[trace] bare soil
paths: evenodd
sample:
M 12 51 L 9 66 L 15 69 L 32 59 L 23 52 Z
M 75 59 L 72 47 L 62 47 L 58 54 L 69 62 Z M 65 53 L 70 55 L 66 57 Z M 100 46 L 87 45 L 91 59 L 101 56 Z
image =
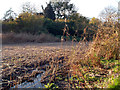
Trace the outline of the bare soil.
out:
M 46 69 L 49 69 L 49 64 L 52 57 L 56 57 L 57 59 L 64 58 L 64 55 L 66 51 L 68 55 L 70 52 L 72 47 L 77 45 L 79 43 L 75 42 L 75 43 L 70 42 L 66 42 L 60 43 L 62 42 L 58 42 L 54 43 L 30 43 L 12 44 L 4 44 L 2 47 L 2 83 L 3 88 L 9 88 L 15 85 L 25 81 L 32 81 L 33 79 L 33 77 L 35 77 L 39 74 L 43 73 L 43 70 L 46 71 Z

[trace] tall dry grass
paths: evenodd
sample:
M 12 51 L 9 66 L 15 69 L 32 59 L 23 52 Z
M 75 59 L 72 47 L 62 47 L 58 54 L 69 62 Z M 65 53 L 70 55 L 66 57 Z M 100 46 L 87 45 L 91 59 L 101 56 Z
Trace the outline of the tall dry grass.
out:
M 97 31 L 96 36 L 92 42 L 86 42 L 80 41 L 76 47 L 71 48 L 71 49 L 68 54 L 68 52 L 62 51 L 62 63 L 60 62 L 61 60 L 57 54 L 57 60 L 53 55 L 52 63 L 48 64 L 50 65 L 50 68 L 47 72 L 46 70 L 47 75 L 44 75 L 43 82 L 48 81 L 48 83 L 54 83 L 58 85 L 59 87 L 74 88 L 78 87 L 81 88 L 95 88 L 95 87 L 99 88 L 104 86 L 101 83 L 102 82 L 104 82 L 104 77 L 109 77 L 106 75 L 112 75 L 108 72 L 112 70 L 107 69 L 108 66 L 101 63 L 102 60 L 106 60 L 107 61 L 111 59 L 119 60 L 120 36 L 119 37 L 120 29 L 112 23 L 105 23 L 100 25 Z M 50 73 L 49 70 L 51 71 Z M 48 77 L 50 78 L 45 78 Z M 48 71 L 49 73 L 48 75 Z M 72 77 L 72 81 L 71 79 Z M 52 73 L 53 72 L 55 73 Z M 99 82 L 100 80 L 100 83 Z
M 101 58 L 105 60 L 108 60 L 114 58 L 112 59 L 117 59 L 118 61 L 119 57 L 119 52 L 120 42 L 120 38 L 119 34 L 120 32 L 119 28 L 114 26 L 115 25 L 100 25 L 95 38 L 91 44 L 90 42 L 88 47 L 84 47 L 86 48 L 82 51 L 83 46 L 82 48 L 81 45 L 78 45 L 77 49 L 73 51 L 73 56 L 74 58 L 72 59 L 77 59 L 75 60 L 71 60 L 75 62 L 76 61 L 83 62 L 87 63 L 88 61 L 92 61 L 92 63 L 96 65 L 100 65 L 100 60 Z M 71 58 L 73 57 L 69 57 Z
M 1 39 L 2 37 L 2 42 L 3 44 L 12 43 L 19 43 L 32 42 L 36 42 L 40 43 L 45 42 L 57 42 L 61 40 L 57 38 L 56 37 L 49 34 L 45 34 L 43 33 L 39 35 L 34 35 L 27 33 L 18 33 L 20 34 L 12 33 L 5 33 L 7 34 L 2 34 Z
M 120 32 L 119 28 L 114 26 L 114 24 L 109 24 L 111 25 L 107 24 L 109 25 L 103 25 L 99 26 L 99 27 L 96 37 L 93 42 L 93 44 L 91 44 L 89 52 L 87 54 L 88 59 L 93 60 L 96 62 L 94 63 L 99 63 L 100 65 L 100 59 L 103 58 L 105 59 L 103 60 L 108 60 L 113 58 L 114 59 L 118 60 L 119 58 L 119 48 L 120 38 L 119 34 Z
M 71 73 L 72 76 L 77 75 L 82 78 L 85 82 L 83 86 L 84 87 L 91 88 L 95 86 L 89 83 L 92 81 L 88 82 L 87 79 L 86 81 L 85 74 L 89 72 L 89 74 L 93 72 L 90 71 L 98 70 L 96 71 L 100 72 L 104 71 L 104 73 L 108 71 L 104 69 L 104 65 L 102 63 L 101 65 L 101 60 L 111 60 L 109 59 L 119 60 L 120 46 L 120 29 L 117 27 L 112 23 L 106 23 L 108 24 L 104 24 L 100 25 L 98 30 L 97 31 L 96 37 L 94 38 L 93 42 L 88 45 L 88 47 L 85 47 L 84 51 L 83 49 L 84 48 L 79 45 L 78 46 L 75 50 L 74 48 L 73 51 L 71 55 L 69 57 L 69 61 L 71 69 L 69 70 L 73 71 Z M 79 83 L 78 86 L 81 86 Z M 94 72 L 93 77 L 95 74 Z
M 101 25 L 100 25 L 95 38 L 93 41 L 94 42 L 87 42 L 89 43 L 83 42 L 79 42 L 79 43 L 76 47 L 70 48 L 73 49 L 68 52 L 69 51 L 64 51 L 62 48 L 59 52 L 59 54 L 53 54 L 50 58 L 49 63 L 49 67 L 41 79 L 45 84 L 50 83 L 56 83 L 58 86 L 63 87 L 72 88 L 78 86 L 81 88 L 93 88 L 95 87 L 94 84 L 99 82 L 96 81 L 92 81 L 90 77 L 94 78 L 95 80 L 96 76 L 98 78 L 103 77 L 99 75 L 101 72 L 105 74 L 106 74 L 107 70 L 102 67 L 104 67 L 101 63 L 100 61 L 104 59 L 105 60 L 114 59 L 118 59 L 119 61 L 119 50 L 120 44 L 119 46 L 120 38 L 119 40 L 120 36 L 119 35 L 120 31 L 118 27 L 117 27 L 113 24 L 109 24 L 103 25 L 105 24 Z M 36 36 L 28 34 L 21 34 L 17 35 L 17 34 L 12 33 L 10 34 L 6 34 L 6 36 L 3 35 L 3 38 L 6 38 L 10 43 L 9 39 L 15 42 L 18 42 L 14 40 L 20 40 L 23 42 L 25 39 L 25 42 L 42 42 L 48 42 L 51 40 L 56 39 L 48 35 L 48 37 L 46 34 L 42 34 L 39 36 L 36 35 Z M 71 76 L 72 78 L 74 76 L 78 78 L 79 79 L 74 80 L 70 80 Z M 75 76 L 76 75 L 78 76 Z M 89 79 L 91 80 L 88 80 Z

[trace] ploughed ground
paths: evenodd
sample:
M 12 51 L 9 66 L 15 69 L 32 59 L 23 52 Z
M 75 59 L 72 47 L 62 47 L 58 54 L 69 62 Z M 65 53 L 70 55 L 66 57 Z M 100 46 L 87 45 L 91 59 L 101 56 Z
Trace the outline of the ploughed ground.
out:
M 78 57 L 78 59 L 82 58 L 82 54 L 86 54 L 85 52 L 90 48 L 88 48 L 91 43 L 74 42 L 66 42 L 60 43 L 62 42 L 57 42 L 55 43 L 31 43 L 11 44 L 4 44 L 2 47 L 2 72 L 0 72 L 0 75 L 2 75 L 2 88 L 4 89 L 14 87 L 18 88 L 17 87 L 18 85 L 24 82 L 34 82 L 35 78 L 40 75 L 40 83 L 46 84 L 53 83 L 58 84 L 56 85 L 62 88 L 69 88 L 74 87 L 76 88 L 77 87 L 73 85 L 76 83 L 80 88 L 82 88 L 86 86 L 90 88 L 95 87 L 102 88 L 104 83 L 105 84 L 104 87 L 106 88 L 110 82 L 111 76 L 113 76 L 115 78 L 119 76 L 119 73 L 118 68 L 119 64 L 118 60 L 109 60 L 109 64 L 107 60 L 100 61 L 104 64 L 103 68 L 98 67 L 96 66 L 95 68 L 91 66 L 91 67 L 84 65 L 81 64 L 80 70 L 84 70 L 82 74 L 80 73 L 81 76 L 79 77 L 75 74 L 79 72 L 75 72 L 76 66 L 79 66 L 77 60 L 72 61 L 73 58 L 74 60 L 74 57 Z M 73 64 L 73 68 L 71 70 L 71 68 Z M 80 48 L 80 49 L 77 48 L 81 47 Z M 103 83 L 103 84 L 101 83 L 102 81 Z M 71 76 L 72 74 L 72 78 Z
M 48 83 L 46 79 L 47 75 L 51 73 L 54 73 L 54 70 L 50 69 L 52 68 L 51 64 L 53 61 L 53 59 L 58 61 L 59 59 L 59 64 L 60 62 L 62 66 L 60 67 L 64 66 L 62 64 L 64 61 L 66 55 L 67 57 L 66 53 L 69 54 L 71 50 L 77 43 L 67 42 L 59 43 L 61 42 L 57 42 L 55 43 L 31 43 L 13 44 L 4 44 L 2 47 L 2 81 L 2 87 L 5 88 L 9 88 L 26 81 L 29 82 L 35 81 L 34 80 L 34 79 L 38 74 L 42 74 L 44 71 L 48 71 L 47 72 L 46 74 L 45 72 L 41 78 L 41 82 L 46 83 Z M 54 68 L 54 65 L 53 66 Z

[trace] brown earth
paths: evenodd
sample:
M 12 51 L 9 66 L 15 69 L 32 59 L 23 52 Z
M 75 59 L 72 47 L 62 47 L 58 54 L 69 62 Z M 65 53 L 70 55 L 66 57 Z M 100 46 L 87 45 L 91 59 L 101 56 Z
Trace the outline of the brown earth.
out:
M 68 55 L 69 54 L 72 48 L 78 44 L 76 41 L 75 43 L 69 42 L 64 42 L 62 43 L 59 42 L 55 43 L 31 43 L 13 44 L 4 44 L 2 47 L 2 83 L 3 81 L 2 86 L 5 88 L 7 88 L 25 81 L 29 81 L 33 80 L 32 78 L 39 74 L 43 73 L 43 69 L 45 72 L 48 68 L 49 70 L 49 64 L 53 57 L 59 60 L 63 58 L 64 60 L 65 53 L 66 51 Z

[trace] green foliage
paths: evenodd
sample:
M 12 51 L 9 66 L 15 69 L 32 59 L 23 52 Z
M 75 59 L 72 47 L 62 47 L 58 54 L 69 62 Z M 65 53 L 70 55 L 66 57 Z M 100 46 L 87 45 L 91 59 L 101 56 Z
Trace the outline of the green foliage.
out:
M 102 22 L 98 19 L 94 17 L 89 21 L 89 24 L 98 25 Z
M 44 19 L 42 18 L 27 12 L 23 13 L 22 13 L 17 17 L 19 18 L 17 18 L 13 21 L 6 22 L 5 20 L 3 23 L 3 32 L 12 32 L 10 31 L 17 33 L 24 32 L 34 34 L 39 34 L 43 32 L 46 32 L 47 34 L 47 30 L 43 27 Z
M 33 9 L 30 5 L 30 3 L 25 3 L 22 8 L 23 8 L 23 12 L 19 14 L 17 18 L 14 19 L 12 18 L 7 21 L 3 21 L 2 25 L 3 27 L 3 33 L 9 32 L 22 33 L 29 33 L 35 35 L 33 34 L 49 33 L 54 35 L 57 36 L 59 35 L 61 37 L 63 34 L 63 30 L 65 26 L 65 22 L 64 19 L 60 19 L 55 20 L 55 19 L 54 11 L 58 12 L 56 11 L 57 9 L 60 15 L 58 15 L 58 17 L 63 18 L 66 16 L 65 14 L 61 15 L 62 14 L 59 11 L 62 10 L 63 12 L 66 11 L 67 11 L 67 21 L 66 24 L 67 24 L 69 29 L 68 32 L 70 35 L 70 40 L 74 39 L 73 38 L 77 40 L 75 41 L 78 41 L 83 38 L 83 35 L 84 29 L 89 23 L 89 19 L 88 19 L 85 17 L 75 13 L 75 10 L 73 9 L 74 5 L 73 4 L 69 4 L 69 2 L 58 2 L 59 3 L 49 3 L 45 9 L 44 12 L 44 16 L 42 15 L 37 15 L 37 13 L 35 13 L 34 8 Z M 85 35 L 88 36 L 88 40 L 90 35 L 92 37 L 95 32 L 92 30 L 87 30 L 89 31 L 88 34 Z M 63 5 L 62 3 L 63 3 L 65 4 Z M 53 8 L 55 10 L 53 11 Z M 66 5 L 68 6 L 65 6 Z M 60 8 L 61 7 L 63 8 Z M 72 10 L 74 11 L 71 11 Z
M 3 33 L 10 32 L 14 32 L 14 30 L 16 26 L 16 22 L 15 21 L 11 21 L 7 22 L 8 21 L 3 21 L 2 24 L 2 31 Z
M 102 22 L 98 19 L 94 17 L 89 21 L 89 24 L 87 30 L 87 38 L 93 39 L 93 36 L 96 35 L 98 28 L 98 27 Z
M 37 34 L 42 32 L 46 32 L 44 27 L 43 26 L 44 21 L 42 17 L 41 19 L 39 16 L 39 18 L 36 16 L 29 13 L 24 13 L 22 14 L 18 17 L 16 21 L 17 21 L 17 26 L 18 24 L 19 29 L 24 30 L 22 31 L 23 33 L 25 29 L 25 32 L 33 34 Z
M 74 34 L 79 37 L 81 37 L 82 33 L 83 35 L 84 29 L 84 28 L 88 26 L 89 22 L 89 19 L 85 18 L 87 17 L 82 16 L 77 13 L 72 15 L 71 15 L 69 19 L 72 20 L 69 22 L 71 23 L 67 25 L 71 25 L 72 24 L 74 26 L 69 26 L 71 31 L 73 34 L 73 29 L 74 30 Z M 72 29 L 72 30 L 71 30 L 71 29 Z
M 55 89 L 59 87 L 53 83 L 47 83 L 47 85 L 45 85 L 45 88 L 50 89 Z
M 64 23 L 62 22 L 55 21 L 55 22 L 49 19 L 44 19 L 45 21 L 44 22 L 44 26 L 48 31 L 50 33 L 54 35 L 62 35 L 63 34 L 63 30 L 62 30 L 64 27 Z
M 117 90 L 120 88 L 120 76 L 112 81 L 115 83 L 108 85 L 108 88 L 113 88 Z

